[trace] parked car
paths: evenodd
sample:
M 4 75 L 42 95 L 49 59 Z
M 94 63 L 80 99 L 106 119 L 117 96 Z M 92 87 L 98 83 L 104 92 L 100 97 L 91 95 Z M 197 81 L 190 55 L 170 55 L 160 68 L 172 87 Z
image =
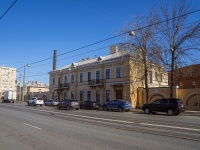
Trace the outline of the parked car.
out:
M 74 109 L 79 110 L 80 106 L 79 102 L 78 101 L 78 100 L 69 99 L 66 99 L 62 100 L 62 101 L 58 103 L 57 108 L 57 109 L 66 108 L 66 110 Z
M 45 102 L 45 106 L 58 106 L 56 105 L 60 102 L 53 100 L 48 100 Z
M 80 109 L 99 109 L 100 107 L 100 103 L 96 101 L 84 101 L 80 103 Z
M 42 106 L 44 103 L 43 99 L 41 98 L 43 97 L 33 97 L 29 100 L 28 100 L 27 104 L 28 106 L 33 105 L 35 106 L 38 105 Z
M 130 111 L 131 108 L 132 110 L 132 106 L 131 102 L 130 102 L 123 100 L 112 100 L 102 105 L 102 107 L 104 111 L 111 110 L 117 110 L 121 112 L 124 111 L 128 111 L 126 112 Z
M 145 114 L 153 113 L 154 115 L 157 112 L 166 112 L 169 116 L 176 115 L 177 115 L 182 112 L 185 111 L 185 110 L 182 100 L 174 98 L 170 99 L 171 98 L 167 98 L 165 99 L 158 99 L 153 102 L 148 104 L 144 104 L 142 107 L 142 111 L 143 110 Z

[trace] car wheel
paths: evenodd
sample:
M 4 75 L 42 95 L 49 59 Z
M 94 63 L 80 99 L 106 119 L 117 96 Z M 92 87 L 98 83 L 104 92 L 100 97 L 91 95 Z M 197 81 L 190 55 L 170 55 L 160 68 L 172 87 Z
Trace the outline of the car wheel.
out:
M 150 114 L 150 109 L 149 108 L 145 108 L 144 113 L 146 114 Z
M 131 109 L 126 109 L 126 112 L 129 112 L 130 110 Z
M 156 112 L 152 112 L 152 114 L 156 114 Z
M 71 109 L 70 108 L 67 104 L 66 109 L 67 110 Z
M 57 105 L 57 109 L 60 109 L 60 107 L 61 106 Z
M 174 110 L 172 109 L 168 109 L 167 112 L 168 115 L 170 116 L 174 115 Z
M 41 107 L 43 106 L 41 105 L 40 105 Z
M 78 110 L 79 110 L 79 108 L 75 109 Z
M 103 110 L 106 111 L 108 110 L 107 107 L 103 107 Z
M 122 107 L 118 107 L 118 111 L 121 112 L 123 111 L 123 108 Z
M 27 102 L 27 105 L 30 106 L 29 102 Z

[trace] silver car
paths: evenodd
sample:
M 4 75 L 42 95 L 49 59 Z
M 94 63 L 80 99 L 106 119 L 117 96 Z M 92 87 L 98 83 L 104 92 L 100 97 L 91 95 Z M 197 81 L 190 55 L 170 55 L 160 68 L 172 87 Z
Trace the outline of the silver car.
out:
M 60 102 L 53 100 L 48 100 L 45 102 L 45 106 L 55 106 Z

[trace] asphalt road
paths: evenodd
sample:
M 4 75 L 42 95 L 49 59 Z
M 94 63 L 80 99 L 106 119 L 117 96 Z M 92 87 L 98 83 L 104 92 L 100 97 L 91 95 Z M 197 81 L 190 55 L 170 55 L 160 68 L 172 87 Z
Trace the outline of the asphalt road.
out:
M 8 104 L 0 103 L 0 150 L 77 150 L 161 150 L 175 149 L 178 150 L 200 150 L 200 117 L 196 116 L 188 116 L 183 114 L 176 116 L 168 116 L 164 114 L 148 115 L 138 112 L 126 112 L 122 113 L 118 112 L 107 112 L 95 110 L 73 110 L 69 111 L 63 110 L 58 110 L 54 107 L 25 106 L 25 103 L 16 104 Z

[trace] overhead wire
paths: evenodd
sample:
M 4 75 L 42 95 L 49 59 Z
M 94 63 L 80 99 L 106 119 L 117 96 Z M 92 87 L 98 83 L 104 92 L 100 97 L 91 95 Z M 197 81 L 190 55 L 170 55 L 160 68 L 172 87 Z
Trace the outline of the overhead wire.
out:
M 71 56 L 61 59 L 60 59 L 56 61 L 61 61 L 65 60 L 69 58 L 78 56 L 92 52 L 104 49 L 104 48 L 108 48 L 111 46 L 109 45 L 107 46 L 106 46 L 93 50 L 88 51 L 86 52 Z M 40 76 L 46 75 L 49 73 L 47 72 L 43 72 L 45 73 L 40 74 L 42 73 L 35 74 L 37 75 L 28 76 L 26 77 Z M 39 67 L 50 64 L 53 62 L 48 62 L 50 63 L 47 63 L 33 67 L 31 67 L 31 69 Z M 185 25 L 193 24 L 200 21 L 200 20 L 196 20 L 198 21 L 191 22 Z M 117 44 L 125 42 L 129 42 L 132 40 L 128 40 L 124 41 L 121 42 L 115 44 Z M 157 32 L 153 33 L 155 34 L 162 32 L 161 31 Z M 187 26 L 186 26 L 182 28 L 187 28 Z M 197 46 L 199 46 L 198 44 Z M 28 69 L 30 69 L 29 67 Z
M 111 46 L 109 45 L 107 46 L 93 50 L 88 51 L 86 52 L 71 56 L 61 59 L 57 60 L 57 62 L 60 61 L 73 57 L 79 56 L 85 54 L 96 51 L 106 48 L 109 48 Z M 48 63 L 47 63 L 33 67 L 31 67 L 31 69 L 46 65 L 50 64 L 51 63 L 52 63 L 52 61 Z M 185 25 L 193 24 L 200 21 L 200 20 L 196 20 L 198 21 L 191 22 Z M 159 32 L 155 32 L 152 34 L 157 34 L 161 32 L 160 30 Z M 129 39 L 128 41 L 123 41 L 119 43 L 131 41 Z M 187 28 L 187 26 L 186 26 L 182 28 Z M 166 31 L 167 30 L 162 30 L 162 31 Z
M 0 18 L 0 21 L 6 14 L 13 6 L 17 1 L 18 0 L 15 0 L 8 8 L 2 15 Z
M 56 56 L 61 56 L 66 54 L 74 52 L 79 50 L 85 48 L 101 43 L 114 38 L 121 36 L 130 32 L 131 31 L 135 31 L 143 29 L 149 26 L 145 26 L 145 27 L 138 28 L 133 30 L 130 30 L 126 32 L 124 32 L 115 36 L 113 36 L 109 38 L 107 38 L 103 40 L 90 44 L 89 44 L 85 46 L 83 46 L 79 48 L 66 52 Z M 184 16 L 190 14 L 195 13 L 200 11 L 200 10 L 196 10 L 196 11 L 191 12 L 178 16 L 171 18 L 167 20 L 162 21 L 149 25 L 151 26 L 165 22 L 169 20 L 170 20 Z M 109 47 L 111 45 L 107 46 L 94 50 L 93 50 L 86 52 L 76 55 L 73 56 L 77 56 L 88 53 L 99 50 L 101 50 L 101 49 Z M 53 58 L 54 57 L 49 57 L 51 58 L 47 58 L 39 61 L 37 61 L 29 64 L 34 64 L 48 60 Z M 27 77 L 40 76 L 47 75 L 48 73 L 48 72 L 46 73 L 39 73 L 36 75 L 31 76 L 27 76 Z M 68 58 L 64 58 L 57 61 L 61 61 L 72 57 L 66 57 Z M 47 63 L 43 65 L 49 64 L 51 63 Z M 37 66 L 33 68 L 39 67 L 40 66 Z M 23 65 L 23 67 L 17 69 L 20 69 L 24 67 Z M 196 20 L 195 22 L 197 22 Z
M 103 42 L 113 39 L 120 36 L 124 35 L 128 33 L 130 33 L 130 31 L 134 31 L 132 32 L 146 28 L 150 26 L 152 26 L 163 23 L 167 21 L 169 21 L 173 19 L 179 18 L 190 14 L 196 13 L 200 11 L 200 9 L 186 13 L 185 14 L 170 18 L 171 19 L 168 19 L 154 23 L 143 27 L 127 31 L 122 33 L 108 38 L 95 42 L 91 44 L 86 45 L 76 49 L 72 50 L 69 51 L 61 54 L 57 55 L 57 57 L 73 52 L 89 47 Z M 48 58 L 34 62 L 30 63 L 30 65 L 31 65 L 45 61 L 46 61 L 53 58 L 54 57 L 50 57 Z M 19 67 L 22 68 L 24 67 Z

